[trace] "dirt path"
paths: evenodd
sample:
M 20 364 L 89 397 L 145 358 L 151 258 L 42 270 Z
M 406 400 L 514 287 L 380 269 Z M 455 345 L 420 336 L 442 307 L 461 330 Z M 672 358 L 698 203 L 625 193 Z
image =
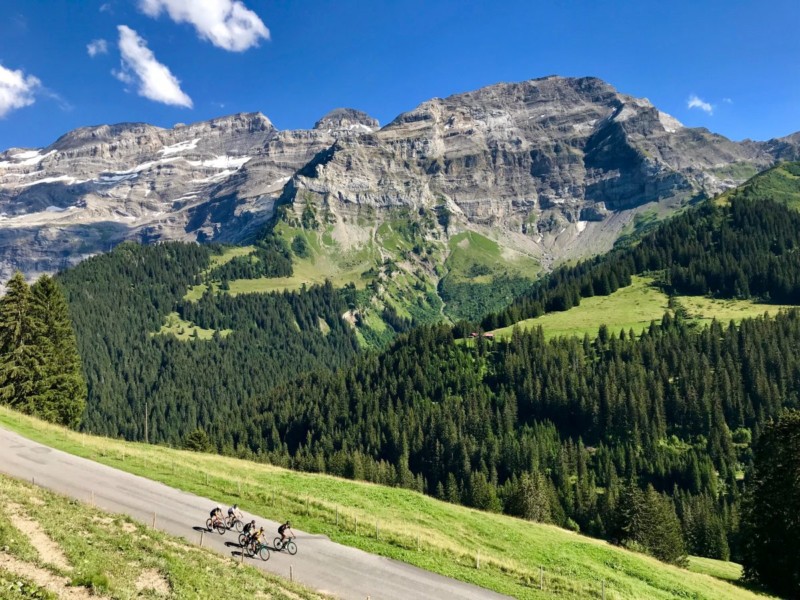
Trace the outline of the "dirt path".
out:
M 72 567 L 67 559 L 60 546 L 48 536 L 37 522 L 29 518 L 22 507 L 14 503 L 9 503 L 6 508 L 7 512 L 11 519 L 14 526 L 22 532 L 36 549 L 43 561 L 66 571 L 71 571 Z

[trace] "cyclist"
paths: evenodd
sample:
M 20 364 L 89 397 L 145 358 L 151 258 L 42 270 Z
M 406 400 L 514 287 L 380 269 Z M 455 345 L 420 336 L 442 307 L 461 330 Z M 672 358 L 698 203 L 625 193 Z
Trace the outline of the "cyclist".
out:
M 222 522 L 222 507 L 218 505 L 210 511 L 210 516 L 213 522 Z
M 236 519 L 243 520 L 243 516 L 241 512 L 238 508 L 238 504 L 234 504 L 228 508 L 227 512 L 228 518 L 229 523 L 233 524 Z
M 252 534 L 255 533 L 256 523 L 254 519 L 250 522 L 245 524 L 244 528 L 242 533 L 249 539 Z
M 296 536 L 291 528 L 291 524 L 288 520 L 283 524 L 278 527 L 278 532 L 281 536 L 281 543 L 283 543 L 286 539 L 288 537 L 292 538 Z M 287 535 L 287 529 L 291 535 Z
M 257 550 L 259 545 L 263 545 L 262 541 L 265 535 L 265 531 L 262 525 L 258 531 L 253 531 L 249 539 L 248 544 L 254 544 Z

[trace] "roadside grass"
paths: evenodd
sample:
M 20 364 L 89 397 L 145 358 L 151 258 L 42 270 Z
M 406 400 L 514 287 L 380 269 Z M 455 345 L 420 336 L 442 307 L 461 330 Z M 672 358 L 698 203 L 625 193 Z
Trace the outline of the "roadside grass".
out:
M 581 336 L 588 334 L 592 337 L 596 336 L 600 326 L 604 324 L 614 333 L 632 330 L 638 334 L 645 330 L 653 320 L 659 321 L 668 309 L 669 297 L 652 284 L 653 280 L 645 277 L 633 276 L 631 285 L 620 289 L 608 296 L 598 296 L 581 299 L 580 305 L 567 311 L 549 313 L 540 317 L 521 321 L 512 326 L 498 329 L 493 332 L 496 337 L 509 338 L 514 328 L 531 329 L 541 326 L 547 339 L 563 336 Z M 773 315 L 783 309 L 792 308 L 784 305 L 762 304 L 744 300 L 721 300 L 703 297 L 677 296 L 674 300 L 686 309 L 690 318 L 701 325 L 708 324 L 715 319 L 724 323 L 733 320 L 737 322 L 749 317 L 761 316 L 765 313 Z
M 37 585 L 27 578 L 0 568 L 0 598 L 7 600 L 58 600 L 58 596 L 42 587 Z
M 290 470 L 232 458 L 96 437 L 67 430 L 3 408 L 0 412 L 0 424 L 50 446 L 225 503 L 237 502 L 249 511 L 274 520 L 291 519 L 299 529 L 326 535 L 338 542 L 414 565 L 519 598 L 540 598 L 558 596 L 577 598 L 599 598 L 605 581 L 606 598 L 755 598 L 754 593 L 709 576 L 667 565 L 648 557 L 558 528 L 449 504 L 411 491 Z
M 54 567 L 13 523 L 6 510 L 0 512 L 0 560 L 4 553 L 17 560 L 2 562 L 6 566 L 0 569 L 0 598 L 60 598 L 70 590 L 83 590 L 90 596 L 121 598 L 162 597 L 183 598 L 252 598 L 265 597 L 297 600 L 325 597 L 303 587 L 200 547 L 194 546 L 181 539 L 149 528 L 121 515 L 112 515 L 90 506 L 9 477 L 0 476 L 0 506 L 16 505 L 24 511 L 26 518 L 35 520 L 47 536 L 63 551 L 69 565 Z M 35 582 L 37 576 L 48 580 L 46 584 Z

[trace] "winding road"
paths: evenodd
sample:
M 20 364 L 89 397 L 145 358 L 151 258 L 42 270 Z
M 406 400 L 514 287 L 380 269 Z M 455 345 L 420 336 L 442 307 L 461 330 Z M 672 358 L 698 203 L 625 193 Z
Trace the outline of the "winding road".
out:
M 150 526 L 156 513 L 156 528 L 197 543 L 200 535 L 196 528 L 204 524 L 214 500 L 187 493 L 156 482 L 51 448 L 0 428 L 0 472 L 22 479 L 33 480 L 38 485 L 79 500 L 88 501 L 93 495 L 95 504 L 106 511 L 125 514 Z M 245 559 L 250 563 L 266 571 L 288 578 L 291 570 L 294 580 L 321 592 L 340 598 L 382 600 L 439 599 L 489 599 L 506 597 L 484 589 L 426 571 L 398 561 L 374 555 L 330 541 L 327 537 L 305 533 L 295 529 L 299 551 L 295 556 L 274 552 L 268 561 Z M 238 546 L 225 545 L 235 543 L 235 531 L 223 535 L 205 533 L 203 544 L 227 556 L 239 552 Z M 260 516 L 244 514 L 263 524 L 268 532 L 275 532 L 278 524 Z

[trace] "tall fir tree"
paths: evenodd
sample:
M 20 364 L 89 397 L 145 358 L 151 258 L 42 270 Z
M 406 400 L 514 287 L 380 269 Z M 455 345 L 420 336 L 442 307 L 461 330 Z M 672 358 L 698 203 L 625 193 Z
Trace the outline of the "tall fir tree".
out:
M 35 403 L 39 393 L 42 369 L 44 360 L 41 345 L 41 325 L 34 317 L 33 304 L 34 300 L 29 286 L 20 272 L 16 272 L 7 284 L 7 292 L 0 302 L 0 401 L 18 410 L 31 414 L 37 413 Z
M 40 325 L 41 345 L 43 360 L 37 402 L 39 415 L 47 420 L 70 426 L 77 426 L 85 408 L 87 391 L 75 335 L 70 318 L 67 304 L 63 293 L 57 282 L 45 274 L 31 287 L 33 298 L 32 310 L 34 318 Z
M 743 508 L 741 531 L 743 547 L 743 562 L 746 576 L 763 584 L 782 596 L 794 598 L 800 597 L 800 492 L 800 410 L 785 411 L 777 422 L 769 423 L 760 436 L 755 451 L 754 471 Z

